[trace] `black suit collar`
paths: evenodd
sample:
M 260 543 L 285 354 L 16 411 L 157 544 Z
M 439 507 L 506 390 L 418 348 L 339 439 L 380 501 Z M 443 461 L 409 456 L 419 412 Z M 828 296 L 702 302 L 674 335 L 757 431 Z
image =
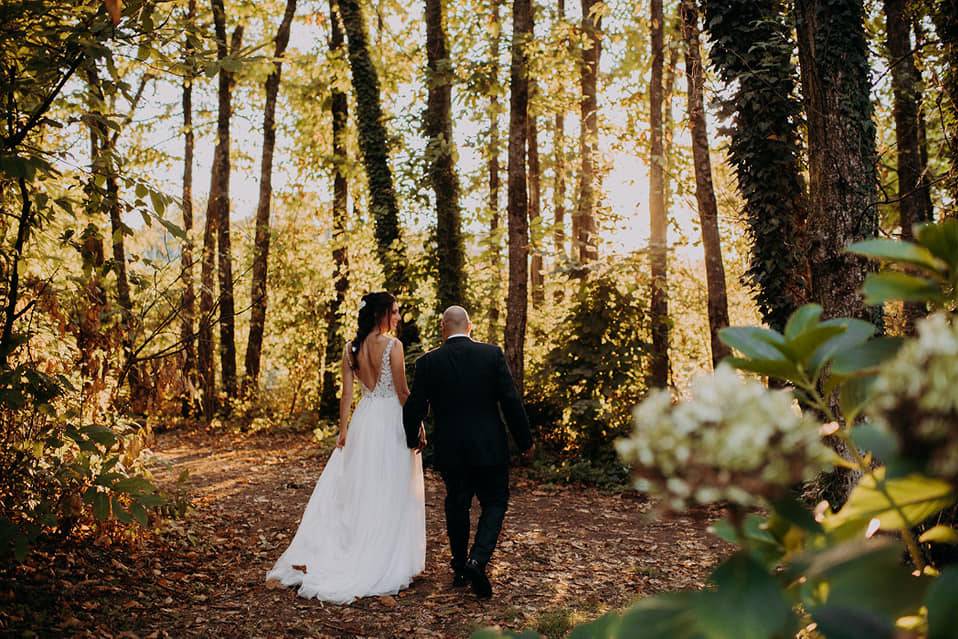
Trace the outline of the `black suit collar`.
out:
M 458 335 L 445 340 L 444 344 L 466 342 L 466 341 L 470 342 L 473 341 L 471 337 L 466 335 Z

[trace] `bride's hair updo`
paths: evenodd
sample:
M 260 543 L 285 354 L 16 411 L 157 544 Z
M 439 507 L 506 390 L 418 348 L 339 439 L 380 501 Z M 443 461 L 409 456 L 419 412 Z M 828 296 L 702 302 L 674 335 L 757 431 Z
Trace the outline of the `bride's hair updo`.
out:
M 359 367 L 358 356 L 359 350 L 367 336 L 381 324 L 391 311 L 396 299 L 391 293 L 385 291 L 366 293 L 362 298 L 358 315 L 357 330 L 356 337 L 349 343 L 350 361 L 353 369 L 357 371 Z

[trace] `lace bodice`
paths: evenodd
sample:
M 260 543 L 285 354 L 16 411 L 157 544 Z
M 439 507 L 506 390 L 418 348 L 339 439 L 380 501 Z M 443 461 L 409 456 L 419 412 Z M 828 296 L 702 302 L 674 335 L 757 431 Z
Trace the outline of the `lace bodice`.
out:
M 360 383 L 364 392 L 364 396 L 385 398 L 397 395 L 394 384 L 390 362 L 390 354 L 396 338 L 390 338 L 383 353 L 380 372 L 376 385 L 373 389 L 368 389 L 360 379 Z

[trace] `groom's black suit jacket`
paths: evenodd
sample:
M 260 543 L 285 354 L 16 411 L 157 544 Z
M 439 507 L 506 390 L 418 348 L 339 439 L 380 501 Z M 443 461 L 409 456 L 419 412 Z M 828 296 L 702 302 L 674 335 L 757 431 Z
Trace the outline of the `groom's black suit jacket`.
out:
M 505 465 L 509 462 L 508 442 L 503 417 L 520 450 L 526 450 L 533 444 L 528 419 L 502 351 L 498 346 L 476 342 L 464 335 L 450 338 L 440 347 L 425 354 L 417 360 L 412 391 L 404 406 L 403 415 L 407 443 L 410 448 L 417 447 L 419 427 L 431 406 L 436 427 L 432 435 L 436 467 L 441 470 L 454 468 Z

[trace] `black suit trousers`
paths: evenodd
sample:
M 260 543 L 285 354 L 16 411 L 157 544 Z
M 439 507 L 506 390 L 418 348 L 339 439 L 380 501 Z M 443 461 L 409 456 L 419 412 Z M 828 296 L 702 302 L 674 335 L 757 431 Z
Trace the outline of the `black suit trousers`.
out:
M 445 513 L 452 558 L 453 569 L 460 569 L 469 558 L 484 567 L 490 559 L 497 542 L 508 506 L 509 488 L 508 464 L 495 466 L 465 467 L 441 470 L 441 474 L 446 486 Z M 481 509 L 473 545 L 467 555 L 470 532 L 470 513 L 473 497 L 478 498 Z

